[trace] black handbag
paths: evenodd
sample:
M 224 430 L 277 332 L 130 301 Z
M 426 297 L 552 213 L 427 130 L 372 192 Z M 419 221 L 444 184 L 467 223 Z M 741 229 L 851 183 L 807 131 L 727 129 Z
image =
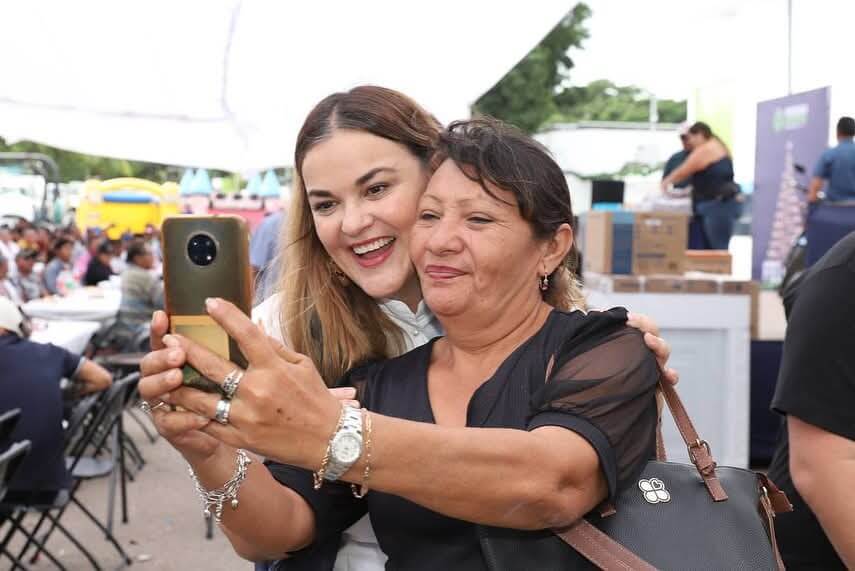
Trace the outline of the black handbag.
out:
M 773 521 L 775 514 L 793 509 L 786 497 L 765 475 L 739 468 L 716 466 L 707 443 L 699 438 L 674 388 L 668 382 L 660 381 L 660 387 L 687 447 L 692 464 L 666 462 L 661 435 L 657 435 L 657 460 L 648 462 L 634 487 L 621 492 L 613 506 L 606 506 L 566 529 L 552 531 L 596 566 L 605 570 L 650 569 L 768 570 L 783 569 L 775 538 Z

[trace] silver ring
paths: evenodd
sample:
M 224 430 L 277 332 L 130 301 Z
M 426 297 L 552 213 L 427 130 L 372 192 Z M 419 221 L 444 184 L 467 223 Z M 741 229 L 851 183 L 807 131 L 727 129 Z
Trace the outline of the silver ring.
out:
M 164 407 L 169 405 L 162 401 L 153 406 L 147 401 L 143 401 L 138 407 L 145 413 L 150 415 L 153 411 L 159 408 Z
M 228 399 L 220 399 L 217 404 L 216 409 L 214 420 L 219 423 L 223 425 L 228 425 L 231 403 Z
M 238 368 L 236 368 L 229 373 L 225 378 L 223 382 L 222 387 L 224 394 L 227 399 L 231 399 L 233 398 L 244 375 L 244 371 Z

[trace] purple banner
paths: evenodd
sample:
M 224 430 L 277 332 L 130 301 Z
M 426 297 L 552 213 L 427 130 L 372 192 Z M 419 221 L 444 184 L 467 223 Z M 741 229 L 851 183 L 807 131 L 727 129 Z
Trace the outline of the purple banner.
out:
M 752 219 L 753 253 L 752 277 L 756 280 L 773 281 L 782 272 L 782 262 L 793 241 L 800 234 L 804 218 L 804 196 L 799 187 L 807 185 L 820 154 L 828 147 L 830 89 L 827 87 L 759 103 L 757 110 L 756 149 Z M 795 165 L 802 165 L 806 172 L 799 174 Z

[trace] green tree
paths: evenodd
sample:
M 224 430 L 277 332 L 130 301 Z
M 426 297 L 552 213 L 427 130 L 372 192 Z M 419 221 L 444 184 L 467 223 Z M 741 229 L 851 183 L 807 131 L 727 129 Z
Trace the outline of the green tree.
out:
M 618 86 L 608 80 L 596 80 L 586 86 L 566 88 L 556 95 L 555 100 L 558 112 L 552 121 L 576 122 L 587 120 L 644 122 L 649 120 L 649 93 L 636 86 Z M 678 123 L 686 120 L 686 102 L 666 99 L 657 100 L 659 122 Z
M 493 116 L 516 125 L 525 131 L 531 133 L 535 132 L 557 113 L 555 94 L 561 84 L 567 77 L 574 64 L 567 52 L 571 47 L 580 47 L 589 34 L 584 24 L 591 14 L 590 8 L 585 3 L 579 3 L 548 33 L 546 37 L 494 86 L 475 103 L 473 112 Z
M 50 156 L 57 162 L 61 182 L 94 178 L 107 179 L 121 177 L 137 177 L 160 182 L 167 180 L 174 169 L 166 165 L 87 155 L 28 141 L 24 141 L 9 145 L 0 137 L 0 152 L 33 152 L 42 153 Z

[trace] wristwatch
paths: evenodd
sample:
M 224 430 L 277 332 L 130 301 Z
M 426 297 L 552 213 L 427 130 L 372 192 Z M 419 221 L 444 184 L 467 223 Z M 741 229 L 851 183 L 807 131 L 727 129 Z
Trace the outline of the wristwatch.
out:
M 331 439 L 329 463 L 324 474 L 324 479 L 331 481 L 336 481 L 356 463 L 362 454 L 363 449 L 362 418 L 362 412 L 358 409 L 346 406 L 344 410 L 344 416 L 341 426 Z

